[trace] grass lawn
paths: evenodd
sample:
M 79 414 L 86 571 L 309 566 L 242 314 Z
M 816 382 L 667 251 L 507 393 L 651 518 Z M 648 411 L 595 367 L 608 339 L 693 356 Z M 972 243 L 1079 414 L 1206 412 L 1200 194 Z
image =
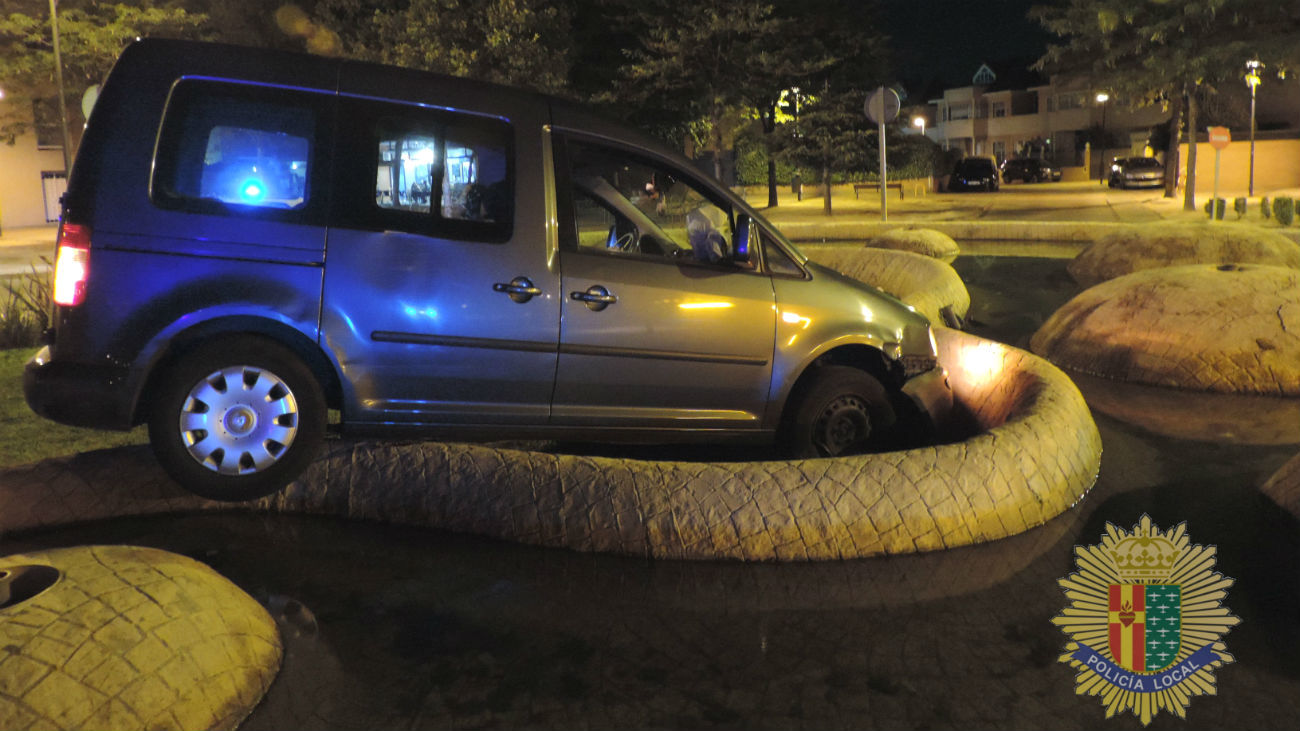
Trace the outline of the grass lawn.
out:
M 102 431 L 64 426 L 37 416 L 26 405 L 22 392 L 22 371 L 24 363 L 36 352 L 36 348 L 0 350 L 0 469 L 35 462 L 49 458 L 116 446 L 148 442 L 146 430 L 141 426 L 129 432 Z

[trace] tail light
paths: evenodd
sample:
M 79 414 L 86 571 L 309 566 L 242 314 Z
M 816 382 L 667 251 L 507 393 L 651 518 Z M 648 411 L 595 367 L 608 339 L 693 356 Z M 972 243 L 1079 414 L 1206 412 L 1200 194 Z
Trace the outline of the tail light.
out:
M 90 248 L 90 227 L 65 222 L 61 225 L 58 239 L 54 275 L 53 302 L 62 306 L 77 306 L 84 300 L 89 270 Z

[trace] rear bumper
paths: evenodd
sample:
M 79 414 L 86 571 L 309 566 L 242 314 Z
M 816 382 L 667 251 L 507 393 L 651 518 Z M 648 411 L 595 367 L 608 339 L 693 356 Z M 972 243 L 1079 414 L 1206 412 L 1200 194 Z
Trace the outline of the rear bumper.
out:
M 946 369 L 938 366 L 909 380 L 903 385 L 902 393 L 911 399 L 923 413 L 928 416 L 933 426 L 940 427 L 947 423 L 953 407 L 953 396 Z
M 129 371 L 123 367 L 97 366 L 75 363 L 56 362 L 52 360 L 50 350 L 46 346 L 25 364 L 23 380 L 24 397 L 29 407 L 38 415 L 67 425 L 92 428 L 125 430 L 132 426 L 132 400 L 127 386 Z

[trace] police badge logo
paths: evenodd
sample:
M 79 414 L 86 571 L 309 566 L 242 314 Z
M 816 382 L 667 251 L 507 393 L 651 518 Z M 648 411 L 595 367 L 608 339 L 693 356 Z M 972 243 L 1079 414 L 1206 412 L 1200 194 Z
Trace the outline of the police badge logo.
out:
M 1076 694 L 1100 696 L 1108 719 L 1123 711 L 1131 711 L 1145 727 L 1162 709 L 1185 719 L 1191 697 L 1216 694 L 1214 671 L 1233 660 L 1221 638 L 1240 621 L 1221 604 L 1233 580 L 1214 571 L 1216 548 L 1191 544 L 1184 523 L 1164 533 L 1145 514 L 1129 533 L 1109 523 L 1100 545 L 1075 547 L 1076 573 L 1058 581 L 1071 603 L 1053 621 L 1070 638 L 1059 661 L 1076 669 Z

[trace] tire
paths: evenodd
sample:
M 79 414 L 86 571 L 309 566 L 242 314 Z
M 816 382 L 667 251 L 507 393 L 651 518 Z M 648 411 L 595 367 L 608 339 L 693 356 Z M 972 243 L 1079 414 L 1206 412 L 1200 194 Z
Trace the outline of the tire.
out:
M 884 387 L 873 377 L 860 369 L 844 366 L 824 366 L 817 369 L 790 399 L 780 437 L 783 445 L 793 458 L 833 457 L 857 451 L 866 451 L 882 443 L 897 419 Z
M 315 456 L 324 437 L 327 414 L 323 390 L 313 373 L 293 352 L 273 341 L 256 336 L 212 341 L 190 352 L 163 374 L 148 419 L 151 446 L 162 467 L 180 486 L 202 497 L 223 501 L 246 501 L 274 493 L 296 478 Z

